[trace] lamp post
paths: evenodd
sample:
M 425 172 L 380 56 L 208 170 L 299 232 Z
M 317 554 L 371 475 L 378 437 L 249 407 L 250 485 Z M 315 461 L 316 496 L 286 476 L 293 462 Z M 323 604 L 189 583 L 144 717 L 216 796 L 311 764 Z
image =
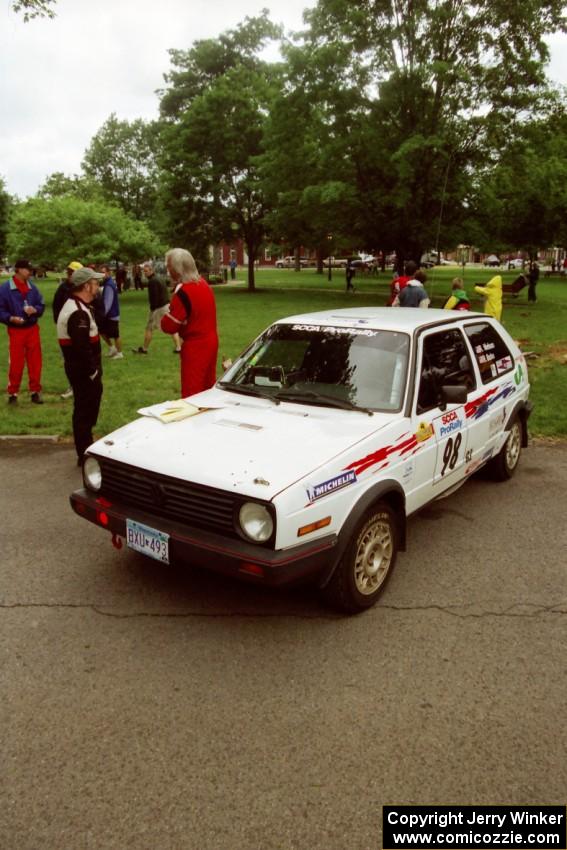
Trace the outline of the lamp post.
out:
M 331 233 L 327 234 L 328 246 L 328 282 L 332 281 L 332 264 L 331 259 L 332 241 L 333 237 Z

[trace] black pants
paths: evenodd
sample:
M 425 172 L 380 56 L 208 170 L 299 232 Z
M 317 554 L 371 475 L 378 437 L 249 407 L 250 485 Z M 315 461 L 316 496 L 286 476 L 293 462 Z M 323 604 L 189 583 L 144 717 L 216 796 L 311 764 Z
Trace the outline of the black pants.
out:
M 531 281 L 529 282 L 528 293 L 528 301 L 531 302 L 536 302 L 537 298 L 536 297 L 536 283 L 535 283 Z
M 74 404 L 72 421 L 74 440 L 78 458 L 81 460 L 86 450 L 93 442 L 93 436 L 92 431 L 97 421 L 103 389 L 101 377 L 97 376 L 92 382 L 88 377 L 78 376 L 66 367 L 66 372 L 74 394 Z

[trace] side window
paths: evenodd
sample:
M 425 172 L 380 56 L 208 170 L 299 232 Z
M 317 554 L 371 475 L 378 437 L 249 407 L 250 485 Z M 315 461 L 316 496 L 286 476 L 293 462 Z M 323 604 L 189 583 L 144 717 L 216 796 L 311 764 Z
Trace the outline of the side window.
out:
M 468 392 L 476 388 L 476 382 L 472 365 L 467 347 L 461 331 L 457 329 L 451 329 L 429 335 L 424 339 L 421 366 L 419 378 L 419 388 L 417 408 L 418 413 L 437 407 L 440 399 L 440 388 L 444 385 L 466 385 Z
M 494 327 L 487 323 L 465 325 L 465 331 L 472 346 L 475 358 L 479 368 L 483 384 L 487 384 L 501 375 L 514 369 L 514 360 L 507 346 Z

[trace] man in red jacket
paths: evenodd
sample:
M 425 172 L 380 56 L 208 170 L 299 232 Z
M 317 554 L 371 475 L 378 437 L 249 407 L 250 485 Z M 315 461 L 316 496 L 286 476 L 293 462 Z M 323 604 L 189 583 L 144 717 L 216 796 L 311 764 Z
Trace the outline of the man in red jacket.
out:
M 168 334 L 179 333 L 182 341 L 181 356 L 181 391 L 184 398 L 212 387 L 216 379 L 216 365 L 218 345 L 215 298 L 209 285 L 199 274 L 193 257 L 186 249 L 176 248 L 166 253 L 166 266 L 170 277 L 175 285 L 175 291 L 168 312 L 161 320 L 161 329 Z

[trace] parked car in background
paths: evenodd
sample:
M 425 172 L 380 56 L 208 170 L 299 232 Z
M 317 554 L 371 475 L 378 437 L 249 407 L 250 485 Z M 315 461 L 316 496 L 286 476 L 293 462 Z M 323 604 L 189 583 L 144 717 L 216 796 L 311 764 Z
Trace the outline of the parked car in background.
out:
M 511 479 L 527 441 L 527 423 L 531 408 L 526 360 L 515 342 L 499 322 L 481 313 L 367 307 L 310 313 L 277 320 L 252 342 L 211 390 L 192 396 L 185 417 L 165 422 L 169 402 L 140 410 L 142 416 L 89 447 L 83 469 L 84 488 L 71 493 L 71 506 L 81 518 L 124 540 L 129 548 L 157 560 L 161 568 L 176 559 L 263 585 L 286 585 L 311 579 L 334 606 L 353 614 L 371 607 L 383 592 L 399 551 L 405 549 L 408 517 L 433 500 L 448 496 L 484 465 L 497 479 Z M 183 401 L 172 409 L 183 416 Z
M 501 265 L 501 261 L 496 255 L 492 254 L 487 257 L 484 261 L 484 265 L 490 267 L 497 267 Z
M 330 263 L 332 268 L 346 268 L 348 261 L 349 257 L 338 257 L 333 256 L 326 258 L 323 262 L 324 267 L 328 268 Z
M 275 265 L 278 268 L 295 268 L 296 264 L 296 260 L 295 256 L 287 256 L 276 260 Z M 300 266 L 305 267 L 309 266 L 309 259 L 302 257 L 300 259 Z

